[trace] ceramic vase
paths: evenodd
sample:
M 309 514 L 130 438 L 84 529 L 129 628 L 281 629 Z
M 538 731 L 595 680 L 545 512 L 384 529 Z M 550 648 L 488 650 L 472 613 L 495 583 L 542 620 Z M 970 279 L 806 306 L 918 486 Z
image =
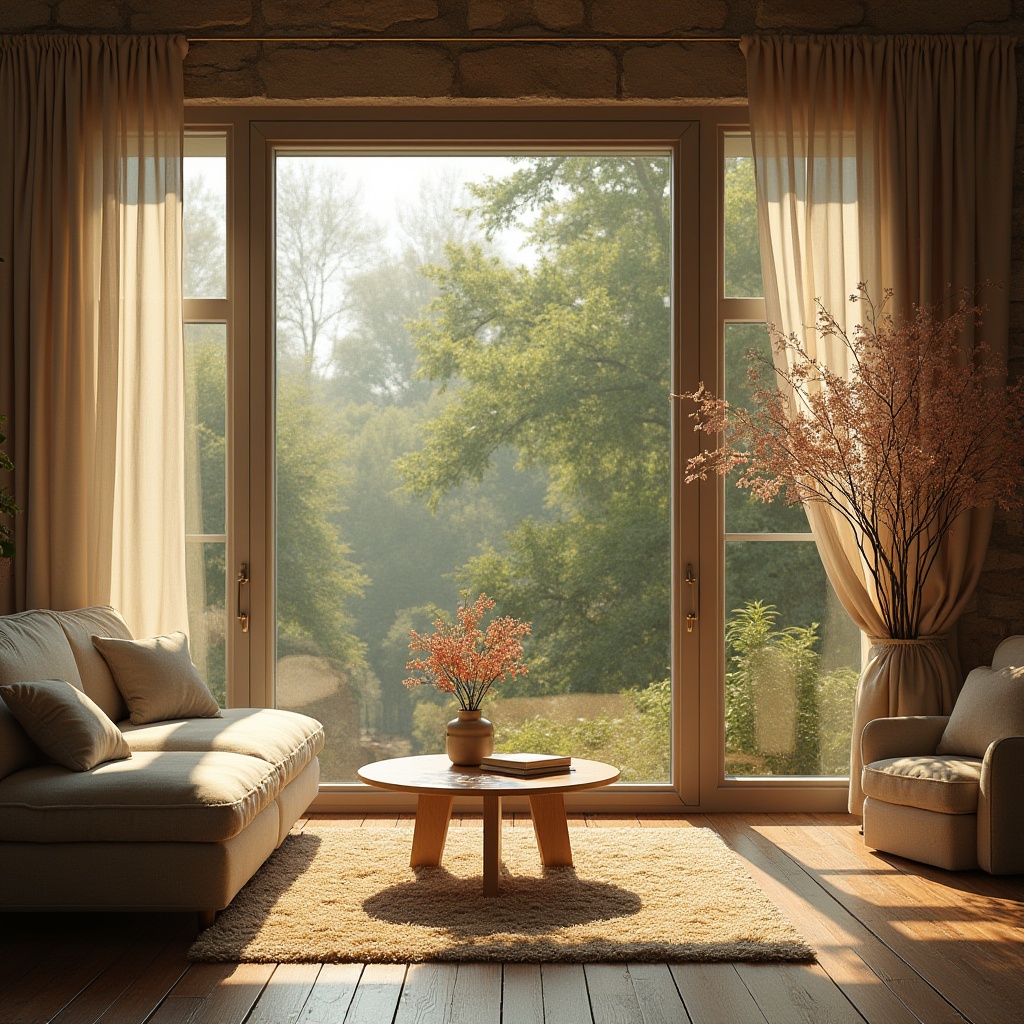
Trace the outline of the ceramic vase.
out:
M 446 753 L 453 764 L 459 766 L 479 766 L 483 758 L 491 754 L 494 747 L 493 723 L 483 717 L 480 710 L 471 711 L 459 710 L 457 718 L 448 722 L 446 732 Z

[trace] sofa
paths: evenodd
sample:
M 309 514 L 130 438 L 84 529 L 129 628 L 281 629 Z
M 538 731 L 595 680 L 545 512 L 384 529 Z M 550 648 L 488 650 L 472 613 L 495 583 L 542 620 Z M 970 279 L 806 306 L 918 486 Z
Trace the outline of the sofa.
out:
M 970 671 L 950 715 L 879 718 L 868 723 L 862 734 L 863 837 L 868 847 L 952 871 L 981 869 L 992 874 L 1024 874 L 1024 635 L 1005 639 L 994 652 L 991 666 L 981 666 Z
M 209 924 L 282 841 L 318 792 L 322 725 L 308 716 L 275 709 L 219 709 L 190 661 L 184 633 L 184 660 L 172 637 L 135 641 L 121 615 L 109 606 L 65 611 L 35 610 L 0 617 L 0 879 L 0 910 L 104 910 L 195 911 Z M 81 711 L 107 746 L 98 765 L 64 749 L 60 730 Z M 33 701 L 42 693 L 71 701 L 40 713 Z M 175 709 L 176 693 L 190 693 L 168 720 L 150 720 L 162 707 Z

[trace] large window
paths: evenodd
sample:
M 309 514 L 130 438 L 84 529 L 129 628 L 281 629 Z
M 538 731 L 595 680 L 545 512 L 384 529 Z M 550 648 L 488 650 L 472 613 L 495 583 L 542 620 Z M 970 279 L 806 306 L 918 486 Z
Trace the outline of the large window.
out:
M 526 677 L 500 689 L 485 709 L 503 749 L 549 750 L 610 761 L 622 767 L 622 784 L 572 803 L 625 809 L 841 808 L 860 640 L 828 585 L 802 510 L 756 504 L 730 481 L 685 485 L 684 462 L 701 444 L 672 395 L 712 385 L 733 402 L 746 401 L 746 357 L 769 359 L 749 137 L 726 110 L 624 109 L 445 111 L 195 108 L 185 156 L 185 299 L 188 431 L 188 578 L 194 660 L 222 703 L 288 708 L 314 715 L 326 725 L 320 807 L 351 808 L 390 799 L 355 782 L 355 768 L 374 759 L 441 750 L 452 706 L 432 688 L 406 688 L 409 635 L 483 591 L 497 600 L 499 613 L 531 620 Z
M 405 688 L 410 628 L 428 632 L 434 619 L 483 591 L 497 601 L 499 611 L 534 623 L 524 651 L 529 675 L 494 690 L 483 711 L 496 725 L 496 749 L 565 752 L 615 763 L 630 782 L 670 781 L 671 639 L 671 155 L 625 148 L 606 153 L 364 154 L 344 150 L 307 152 L 281 147 L 274 158 L 275 511 L 276 569 L 276 705 L 312 714 L 326 724 L 321 778 L 337 784 L 352 781 L 359 765 L 379 758 L 444 751 L 445 723 L 457 710 L 450 697 L 429 687 Z
M 859 670 L 859 633 L 839 603 L 822 567 L 802 506 L 788 507 L 781 498 L 766 506 L 729 478 L 724 483 L 725 596 L 725 773 L 731 776 L 843 776 L 848 774 L 853 702 Z M 726 311 L 756 317 L 757 323 L 724 319 L 722 333 L 725 397 L 732 405 L 749 406 L 751 399 L 747 370 L 752 359 L 770 373 L 772 353 L 765 321 L 755 202 L 753 159 L 748 135 L 726 135 L 723 156 L 723 282 Z

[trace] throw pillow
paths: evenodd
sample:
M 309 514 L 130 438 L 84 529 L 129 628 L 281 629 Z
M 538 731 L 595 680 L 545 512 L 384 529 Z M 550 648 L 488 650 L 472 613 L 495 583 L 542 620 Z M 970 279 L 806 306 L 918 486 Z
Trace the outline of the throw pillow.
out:
M 992 742 L 1010 736 L 1024 736 L 1024 668 L 1008 667 L 996 670 L 986 667 L 976 668 L 969 673 L 936 750 L 937 754 L 957 754 L 983 758 Z
M 0 697 L 27 734 L 50 759 L 74 771 L 87 771 L 104 761 L 125 759 L 131 757 L 131 750 L 118 728 L 86 694 L 65 681 L 59 680 L 11 683 L 0 686 Z
M 182 718 L 205 718 L 220 717 L 219 706 L 190 659 L 187 636 L 180 631 L 165 636 L 136 640 L 126 640 L 93 636 L 92 641 L 107 662 L 115 683 L 125 702 L 133 725 Z

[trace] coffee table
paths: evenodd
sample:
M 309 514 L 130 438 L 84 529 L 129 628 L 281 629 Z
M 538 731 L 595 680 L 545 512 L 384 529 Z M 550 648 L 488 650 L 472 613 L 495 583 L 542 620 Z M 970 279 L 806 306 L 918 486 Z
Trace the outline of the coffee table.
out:
M 475 768 L 453 766 L 446 755 L 438 754 L 389 759 L 362 766 L 357 773 L 360 780 L 374 787 L 418 794 L 410 866 L 438 866 L 441 862 L 455 796 L 480 796 L 483 802 L 483 891 L 485 896 L 497 896 L 501 862 L 502 798 L 508 796 L 528 796 L 541 862 L 546 866 L 573 866 L 563 793 L 603 787 L 617 781 L 620 774 L 617 768 L 597 761 L 572 758 L 572 773 L 527 778 L 496 774 Z

